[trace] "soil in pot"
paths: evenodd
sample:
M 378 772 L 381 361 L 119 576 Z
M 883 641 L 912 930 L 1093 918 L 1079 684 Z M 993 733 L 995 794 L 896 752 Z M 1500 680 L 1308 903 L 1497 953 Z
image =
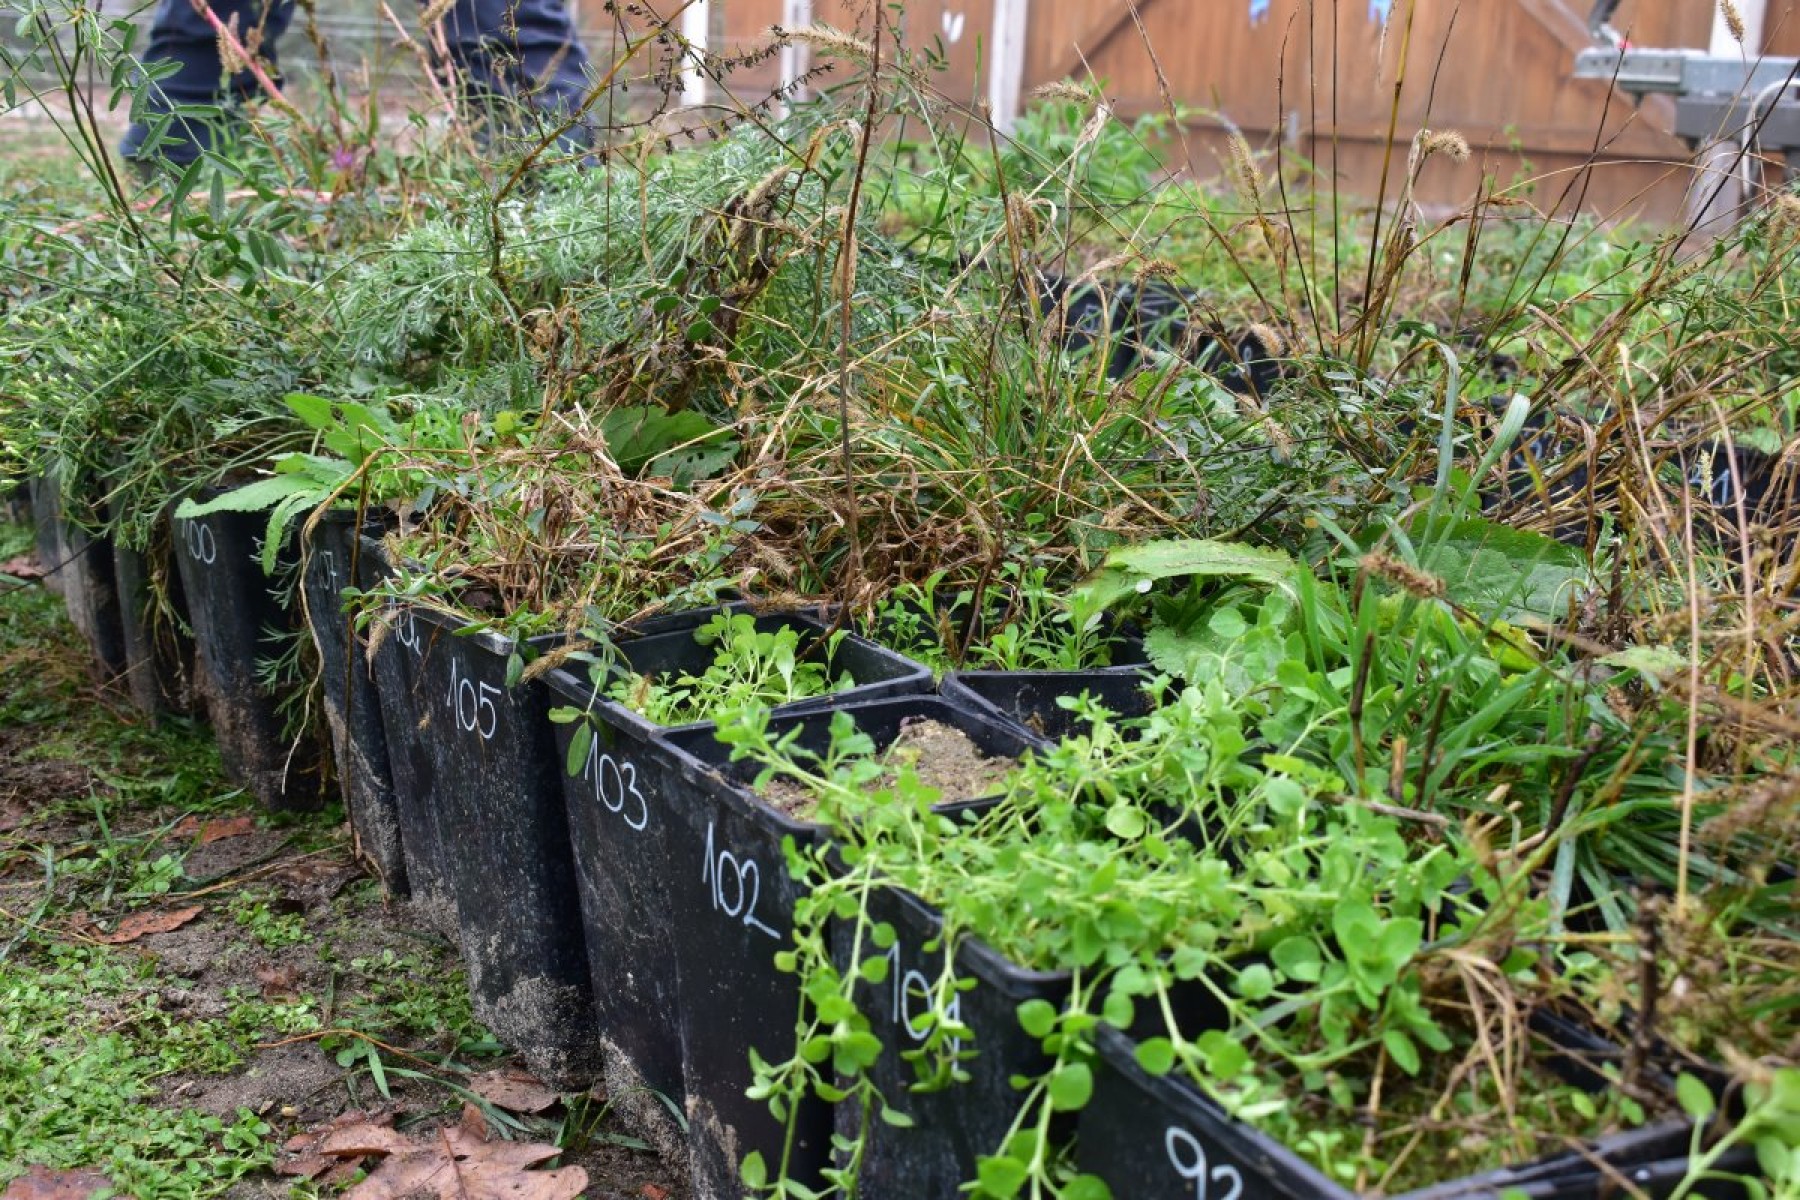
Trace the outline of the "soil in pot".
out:
M 775 1118 L 765 1101 L 745 1095 L 753 1080 L 750 1051 L 773 1063 L 792 1056 L 800 997 L 798 976 L 776 968 L 776 953 L 792 946 L 795 912 L 805 888 L 788 870 L 787 844 L 805 852 L 819 844 L 824 827 L 798 820 L 750 791 L 757 771 L 751 762 L 735 762 L 710 727 L 665 733 L 690 788 L 684 799 L 670 806 L 671 908 L 675 923 L 682 994 L 681 1034 L 690 1128 L 690 1162 L 697 1192 L 737 1195 L 740 1164 L 749 1153 L 758 1153 L 773 1176 L 789 1140 L 789 1122 Z M 771 737 L 797 731 L 798 744 L 821 754 L 830 743 L 833 719 L 847 719 L 880 750 L 902 737 L 908 727 L 930 722 L 960 731 L 978 754 L 1000 764 L 1038 745 L 1014 731 L 931 696 L 866 701 L 832 710 L 771 717 L 767 727 Z M 834 1112 L 813 1096 L 794 1105 L 789 1179 L 815 1184 L 829 1161 Z
M 904 724 L 896 738 L 878 756 L 886 771 L 868 784 L 872 788 L 890 788 L 904 765 L 911 767 L 918 782 L 941 793 L 940 804 L 954 804 L 993 796 L 1003 787 L 1006 776 L 1018 763 L 1015 757 L 990 754 L 961 730 L 938 720 L 922 719 Z M 818 796 L 793 778 L 777 776 L 757 790 L 758 796 L 778 810 L 798 820 L 811 820 L 818 809 Z

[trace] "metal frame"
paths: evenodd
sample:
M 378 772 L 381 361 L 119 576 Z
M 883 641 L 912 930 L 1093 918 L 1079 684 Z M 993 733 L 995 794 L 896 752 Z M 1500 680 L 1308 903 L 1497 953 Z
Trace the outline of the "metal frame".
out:
M 1605 82 L 1639 100 L 1651 94 L 1674 97 L 1676 114 L 1674 133 L 1695 148 L 1734 140 L 1750 142 L 1783 155 L 1787 180 L 1800 182 L 1800 58 L 1723 56 L 1692 49 L 1635 48 L 1628 45 L 1610 22 L 1621 0 L 1596 0 L 1587 25 L 1597 45 L 1577 53 L 1573 78 Z

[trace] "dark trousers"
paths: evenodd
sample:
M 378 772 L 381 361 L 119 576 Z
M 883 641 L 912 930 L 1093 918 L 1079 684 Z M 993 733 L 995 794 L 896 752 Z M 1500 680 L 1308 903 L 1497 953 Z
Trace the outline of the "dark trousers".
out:
M 565 0 L 455 0 L 443 21 L 449 52 L 464 97 L 476 108 L 493 101 L 524 105 L 558 124 L 578 108 L 588 89 L 587 56 Z M 225 80 L 215 31 L 189 0 L 160 0 L 143 59 L 146 64 L 173 63 L 173 72 L 151 84 L 148 104 L 151 114 L 176 112 L 165 139 L 151 152 L 178 165 L 192 161 L 212 141 L 218 118 L 191 118 L 179 112 L 182 106 L 226 106 L 253 96 L 259 90 L 251 72 L 242 70 Z M 211 0 L 210 9 L 248 45 L 253 31 L 260 29 L 260 54 L 278 80 L 278 43 L 293 19 L 294 0 Z M 120 149 L 127 159 L 137 158 L 147 135 L 146 125 L 136 121 L 125 136 Z M 591 132 L 577 127 L 567 139 L 573 146 L 587 146 Z

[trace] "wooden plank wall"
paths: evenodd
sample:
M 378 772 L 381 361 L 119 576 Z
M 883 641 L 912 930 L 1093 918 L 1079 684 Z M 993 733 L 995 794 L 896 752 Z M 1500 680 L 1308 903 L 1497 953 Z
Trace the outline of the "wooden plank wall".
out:
M 1302 156 L 1346 194 L 1373 199 L 1387 169 L 1391 196 L 1412 135 L 1422 127 L 1460 131 L 1476 151 L 1464 167 L 1437 159 L 1427 168 L 1417 196 L 1428 205 L 1461 206 L 1490 175 L 1546 209 L 1580 206 L 1605 216 L 1677 220 L 1690 175 L 1687 146 L 1667 133 L 1674 119 L 1670 101 L 1653 97 L 1638 108 L 1603 84 L 1570 79 L 1573 56 L 1588 43 L 1584 22 L 1590 0 L 1030 0 L 1023 81 L 1025 89 L 1065 76 L 1099 82 L 1118 113 L 1126 118 L 1163 108 L 1162 78 L 1175 102 L 1199 111 L 1185 144 L 1194 161 L 1171 164 L 1207 177 L 1216 173 L 1225 127 L 1239 127 L 1260 151 Z M 984 95 L 995 0 L 907 0 L 901 10 L 904 37 L 915 50 L 934 45 L 948 64 L 934 85 L 949 101 L 974 107 Z M 1614 23 L 1637 45 L 1705 47 L 1709 39 L 1714 0 L 1625 0 Z M 762 43 L 783 14 L 783 0 L 711 0 L 724 11 L 713 23 L 728 54 Z M 1800 0 L 1768 0 L 1765 53 L 1800 55 Z M 873 0 L 814 0 L 816 19 L 843 28 L 872 28 Z M 729 85 L 741 99 L 765 95 L 778 76 L 772 60 L 734 74 Z

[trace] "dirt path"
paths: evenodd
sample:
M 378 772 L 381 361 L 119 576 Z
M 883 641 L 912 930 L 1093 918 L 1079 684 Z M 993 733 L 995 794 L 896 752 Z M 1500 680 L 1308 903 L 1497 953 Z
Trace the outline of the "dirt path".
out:
M 0 1110 L 0 1193 L 8 1200 L 113 1187 L 118 1195 L 266 1197 L 434 1195 L 460 1172 L 497 1171 L 524 1197 L 687 1200 L 683 1165 L 661 1160 L 626 1130 L 603 1092 L 559 1096 L 533 1080 L 472 1019 L 454 949 L 384 896 L 352 859 L 341 818 L 273 823 L 224 783 L 205 727 L 172 720 L 153 730 L 117 694 L 86 679 L 83 653 L 51 595 L 0 584 Z M 0 562 L 24 550 L 19 531 L 0 525 Z

